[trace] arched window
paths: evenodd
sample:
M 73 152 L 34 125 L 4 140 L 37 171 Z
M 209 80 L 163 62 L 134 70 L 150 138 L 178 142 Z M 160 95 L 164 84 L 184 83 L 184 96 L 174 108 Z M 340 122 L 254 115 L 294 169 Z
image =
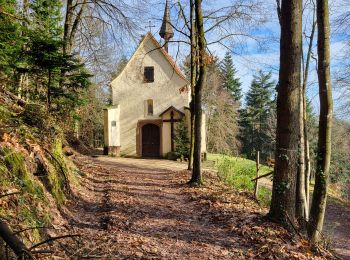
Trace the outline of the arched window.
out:
M 152 99 L 148 99 L 147 102 L 147 115 L 153 115 L 153 101 Z

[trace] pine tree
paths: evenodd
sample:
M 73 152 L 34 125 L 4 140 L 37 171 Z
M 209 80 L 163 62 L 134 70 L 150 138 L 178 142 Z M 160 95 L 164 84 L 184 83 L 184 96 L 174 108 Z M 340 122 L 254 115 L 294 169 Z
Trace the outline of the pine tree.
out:
M 23 40 L 20 34 L 20 24 L 18 19 L 16 19 L 16 0 L 0 0 L 1 11 L 0 14 L 0 75 L 0 79 L 7 77 L 12 77 L 18 64 L 19 59 Z
M 32 69 L 32 73 L 41 78 L 42 82 L 42 87 L 45 87 L 46 91 L 45 99 L 46 99 L 47 108 L 51 110 L 53 101 L 55 104 L 55 111 L 65 114 L 81 103 L 79 99 L 79 89 L 86 88 L 89 84 L 88 79 L 90 75 L 86 71 L 83 64 L 76 58 L 72 55 L 63 54 L 62 50 L 64 45 L 62 38 L 63 27 L 61 21 L 62 19 L 60 14 L 61 6 L 61 1 L 57 0 L 36 0 L 31 3 L 32 14 L 31 14 L 32 24 L 29 31 L 30 39 L 28 46 L 28 54 Z M 40 101 L 44 97 L 39 97 Z
M 221 65 L 221 71 L 223 83 L 223 88 L 231 93 L 232 96 L 234 100 L 239 102 L 242 98 L 242 94 L 241 83 L 238 78 L 236 78 L 237 71 L 234 66 L 232 58 L 230 52 L 226 52 L 226 53 Z
M 271 80 L 271 73 L 264 74 L 261 70 L 258 75 L 254 76 L 250 89 L 246 97 L 246 107 L 240 111 L 240 124 L 241 130 L 240 137 L 242 144 L 242 152 L 249 158 L 254 159 L 256 151 L 260 151 L 261 157 L 262 159 L 266 159 L 273 151 L 274 135 L 273 137 L 274 127 L 271 123 L 273 121 L 275 107 L 275 103 L 273 99 L 273 93 L 275 85 L 275 82 Z

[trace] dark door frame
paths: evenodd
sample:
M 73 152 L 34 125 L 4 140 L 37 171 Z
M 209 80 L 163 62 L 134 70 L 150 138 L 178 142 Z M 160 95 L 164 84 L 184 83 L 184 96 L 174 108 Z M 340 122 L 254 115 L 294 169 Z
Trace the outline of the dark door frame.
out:
M 137 124 L 136 139 L 136 152 L 138 157 L 142 157 L 142 127 L 145 125 L 149 124 L 153 124 L 159 127 L 160 135 L 160 147 L 159 149 L 160 153 L 160 157 L 164 156 L 163 155 L 163 140 L 162 142 L 163 136 L 163 130 L 162 128 L 163 124 L 162 119 L 149 119 L 145 120 L 139 120 Z

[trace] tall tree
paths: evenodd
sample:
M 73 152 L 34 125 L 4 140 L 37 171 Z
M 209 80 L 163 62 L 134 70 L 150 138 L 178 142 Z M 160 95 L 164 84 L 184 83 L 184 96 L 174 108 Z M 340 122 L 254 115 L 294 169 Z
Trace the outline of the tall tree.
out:
M 15 73 L 20 65 L 21 46 L 23 45 L 23 38 L 21 37 L 20 18 L 16 13 L 16 0 L 0 0 L 0 32 L 0 79 L 9 81 L 15 77 Z
M 203 108 L 205 109 L 206 119 L 206 127 L 207 125 L 206 134 L 207 148 L 208 152 L 224 154 L 236 154 L 237 156 L 240 147 L 240 143 L 237 138 L 239 131 L 237 120 L 238 117 L 239 103 L 235 101 L 230 92 L 223 88 L 220 63 L 218 58 L 214 57 L 213 62 L 207 65 L 207 79 L 203 89 Z
M 323 226 L 326 205 L 330 163 L 331 159 L 331 138 L 333 106 L 332 93 L 330 74 L 330 32 L 329 11 L 328 0 L 317 0 L 317 4 L 318 44 L 318 59 L 319 57 L 318 72 L 320 106 L 319 127 L 318 138 L 317 161 L 315 180 L 315 185 L 310 213 L 309 230 L 309 235 L 312 242 L 317 243 L 320 239 Z
M 270 123 L 275 115 L 275 100 L 273 100 L 273 92 L 276 84 L 271 79 L 271 73 L 265 74 L 260 70 L 258 75 L 255 75 L 250 88 L 246 96 L 246 107 L 240 111 L 240 124 L 241 130 L 240 137 L 242 144 L 242 151 L 249 159 L 254 159 L 257 151 L 260 151 L 261 157 L 265 161 L 274 151 L 274 146 L 275 138 L 271 133 L 275 132 L 275 125 Z
M 190 66 L 191 88 L 191 93 L 190 110 L 191 114 L 190 123 L 190 146 L 188 164 L 188 170 L 192 169 L 193 162 L 194 146 L 194 139 L 195 133 L 194 129 L 195 115 L 194 111 L 195 93 L 195 86 L 197 79 L 197 62 L 196 62 L 198 57 L 196 49 L 197 47 L 197 43 L 195 19 L 194 15 L 195 11 L 194 1 L 190 0 L 190 44 L 191 48 L 190 59 Z
M 234 66 L 231 54 L 230 52 L 226 52 L 223 60 L 221 64 L 221 71 L 223 83 L 223 88 L 230 92 L 233 98 L 236 102 L 240 101 L 242 97 L 242 93 L 241 84 L 239 80 L 236 76 L 237 72 L 236 68 Z
M 309 137 L 308 132 L 308 112 L 306 96 L 306 91 L 308 83 L 308 79 L 312 53 L 314 37 L 316 26 L 316 7 L 314 1 L 312 1 L 308 4 L 311 6 L 312 17 L 310 34 L 308 37 L 304 31 L 305 38 L 310 41 L 306 42 L 307 46 L 306 59 L 304 57 L 304 52 L 302 57 L 303 69 L 303 73 L 302 84 L 300 90 L 300 101 L 299 99 L 300 112 L 299 116 L 300 126 L 299 158 L 299 162 L 297 182 L 296 214 L 297 219 L 301 225 L 302 229 L 306 228 L 306 223 L 309 217 L 309 195 L 310 193 L 309 186 L 311 170 L 310 151 Z M 305 5 L 304 11 L 307 9 Z
M 196 27 L 198 38 L 198 62 L 199 66 L 198 73 L 198 79 L 196 82 L 194 92 L 195 95 L 194 100 L 194 111 L 195 117 L 194 132 L 195 134 L 194 143 L 193 164 L 192 177 L 190 181 L 190 185 L 201 185 L 202 181 L 201 168 L 201 153 L 202 131 L 202 90 L 206 80 L 206 45 L 204 28 L 203 24 L 202 1 L 200 0 L 195 0 L 195 9 Z
M 271 205 L 269 215 L 271 219 L 284 225 L 289 226 L 295 221 L 295 209 L 296 181 L 298 165 L 299 122 L 299 106 L 301 74 L 301 53 L 302 41 L 301 37 L 302 33 L 302 0 L 282 0 L 280 17 L 281 23 L 280 61 L 279 83 L 277 101 L 277 122 L 276 139 L 275 166 L 273 182 L 273 188 Z

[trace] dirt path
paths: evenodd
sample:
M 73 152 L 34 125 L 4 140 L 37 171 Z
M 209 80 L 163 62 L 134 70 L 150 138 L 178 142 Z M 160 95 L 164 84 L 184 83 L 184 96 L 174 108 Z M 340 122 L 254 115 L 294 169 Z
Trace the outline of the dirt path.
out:
M 193 206 L 184 195 L 181 186 L 170 171 L 157 169 L 157 171 L 111 162 L 103 162 L 103 167 L 95 160 L 93 163 L 82 167 L 82 171 L 94 172 L 94 176 L 87 176 L 83 185 L 90 193 L 81 198 L 76 198 L 73 206 L 72 215 L 66 217 L 70 218 L 70 222 L 77 232 L 91 234 L 92 240 L 87 242 L 92 244 L 84 247 L 90 248 L 92 252 L 86 252 L 90 257 L 94 255 L 98 256 L 118 258 L 157 258 L 172 259 L 185 256 L 194 259 L 207 254 L 208 247 L 210 247 L 210 253 L 213 258 L 229 256 L 229 249 L 238 244 L 238 238 L 230 235 L 228 230 L 204 220 L 200 221 L 200 209 L 194 209 Z M 194 210 L 199 210 L 198 214 L 193 214 Z
M 330 244 L 333 249 L 337 254 L 339 256 L 344 259 L 350 260 L 350 206 L 336 200 L 332 198 L 329 198 L 327 204 L 325 222 L 325 228 L 328 239 Z
M 337 255 L 344 259 L 350 259 L 350 206 L 330 198 L 327 204 L 325 223 L 325 232 L 327 235 L 328 242 Z M 122 167 L 126 167 L 132 163 L 135 166 L 145 169 L 156 170 L 160 169 L 165 170 L 184 170 L 187 168 L 187 164 L 183 163 L 165 160 L 134 159 L 122 158 L 99 157 L 98 160 L 102 163 L 112 164 L 116 163 Z M 260 184 L 272 190 L 272 181 L 268 178 L 263 178 L 260 182 Z
M 246 194 L 235 193 L 223 186 L 215 186 L 218 181 L 214 176 L 207 175 L 207 179 L 209 186 L 199 189 L 189 188 L 185 183 L 189 177 L 187 171 L 171 171 L 151 163 L 148 167 L 133 165 L 121 161 L 81 157 L 76 160 L 82 174 L 81 185 L 79 189 L 75 191 L 75 197 L 68 203 L 67 208 L 63 213 L 68 222 L 71 232 L 81 234 L 83 238 L 75 243 L 60 244 L 69 253 L 69 257 L 86 258 L 121 259 L 227 259 L 268 258 L 268 257 L 305 259 L 312 256 L 305 242 L 296 240 L 288 232 L 263 218 L 266 212 L 258 207 Z

